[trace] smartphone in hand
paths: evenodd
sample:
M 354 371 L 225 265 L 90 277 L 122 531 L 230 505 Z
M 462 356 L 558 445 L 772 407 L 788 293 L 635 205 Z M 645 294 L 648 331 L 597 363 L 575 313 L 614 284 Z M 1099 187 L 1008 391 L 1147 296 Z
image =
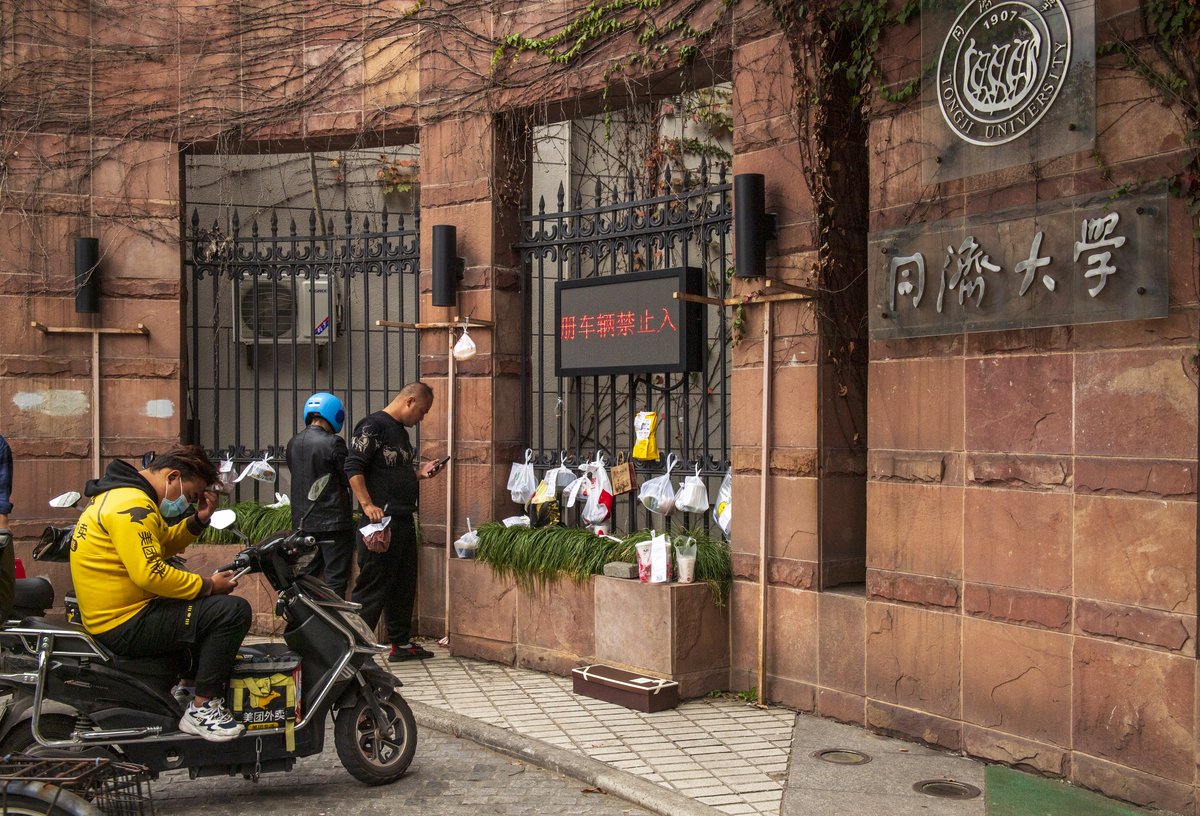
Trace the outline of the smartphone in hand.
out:
M 435 462 L 433 469 L 430 472 L 431 475 L 440 472 L 449 461 L 451 457 L 448 455 Z

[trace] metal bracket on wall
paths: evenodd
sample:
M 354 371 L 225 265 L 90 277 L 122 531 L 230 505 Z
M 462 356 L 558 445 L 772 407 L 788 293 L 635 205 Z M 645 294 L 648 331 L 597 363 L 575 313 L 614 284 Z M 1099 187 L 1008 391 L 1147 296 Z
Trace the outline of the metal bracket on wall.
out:
M 451 329 L 459 328 L 492 327 L 496 324 L 492 321 L 483 320 L 469 317 L 457 317 L 451 321 L 429 322 L 402 322 L 379 319 L 374 322 L 376 326 L 388 328 L 413 329 L 421 330 L 442 328 Z
M 724 299 L 692 294 L 685 292 L 674 292 L 672 296 L 677 300 L 700 303 L 722 307 L 733 307 L 758 303 L 804 300 L 811 300 L 817 295 L 817 291 L 774 282 L 767 281 L 768 287 L 787 291 L 767 292 L 760 290 L 743 295 L 729 297 Z
M 37 321 L 31 321 L 31 327 L 44 334 L 67 334 L 90 335 L 92 339 L 92 383 L 93 405 L 92 416 L 93 420 L 92 435 L 93 469 L 95 478 L 100 478 L 100 350 L 99 339 L 101 335 L 132 335 L 149 336 L 150 331 L 144 324 L 138 323 L 133 329 L 93 327 L 63 327 L 47 326 Z

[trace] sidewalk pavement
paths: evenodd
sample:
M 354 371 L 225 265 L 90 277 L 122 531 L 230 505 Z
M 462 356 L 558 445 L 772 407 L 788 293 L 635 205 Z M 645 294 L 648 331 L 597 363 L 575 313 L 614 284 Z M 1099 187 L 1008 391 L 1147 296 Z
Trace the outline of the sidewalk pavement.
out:
M 761 708 L 728 696 L 686 700 L 675 710 L 646 714 L 572 693 L 570 678 L 481 661 L 453 657 L 433 644 L 434 659 L 387 665 L 404 683 L 403 691 L 421 726 L 451 733 L 572 777 L 665 816 L 716 816 L 720 814 L 898 816 L 983 816 L 985 798 L 941 799 L 914 791 L 913 784 L 925 780 L 949 780 L 984 789 L 984 764 L 778 707 Z M 866 764 L 835 764 L 815 758 L 814 753 L 831 749 L 861 751 L 871 758 Z M 834 758 L 855 758 L 842 752 Z

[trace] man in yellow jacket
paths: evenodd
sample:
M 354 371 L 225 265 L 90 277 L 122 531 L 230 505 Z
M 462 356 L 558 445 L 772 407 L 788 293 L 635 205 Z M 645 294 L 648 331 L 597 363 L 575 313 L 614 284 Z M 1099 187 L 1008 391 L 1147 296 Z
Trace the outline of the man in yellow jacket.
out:
M 195 695 L 182 716 L 179 730 L 218 742 L 234 739 L 245 731 L 224 706 L 224 691 L 239 646 L 251 623 L 251 608 L 245 599 L 230 595 L 237 585 L 229 571 L 205 577 L 175 567 L 167 560 L 182 551 L 205 530 L 218 501 L 210 487 L 219 481 L 216 469 L 199 446 L 175 446 L 140 470 L 122 460 L 113 461 L 100 479 L 87 482 L 84 494 L 93 499 L 77 523 L 71 545 L 71 571 L 84 627 L 94 638 L 117 654 L 134 658 L 188 652 L 195 679 Z

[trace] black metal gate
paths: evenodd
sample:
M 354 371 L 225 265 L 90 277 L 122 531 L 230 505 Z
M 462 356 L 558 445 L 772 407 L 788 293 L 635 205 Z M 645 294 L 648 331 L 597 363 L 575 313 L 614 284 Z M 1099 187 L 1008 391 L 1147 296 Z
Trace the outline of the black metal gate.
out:
M 261 235 L 256 220 L 245 235 L 236 209 L 202 229 L 198 211 L 192 211 L 184 260 L 188 294 L 187 397 L 190 440 L 202 444 L 219 458 L 231 458 L 239 469 L 252 460 L 266 458 L 281 469 L 285 443 L 303 425 L 302 404 L 312 392 L 325 390 L 336 394 L 345 402 L 348 429 L 361 417 L 384 406 L 406 381 L 418 378 L 416 330 L 379 328 L 377 320 L 416 322 L 419 299 L 419 215 L 392 217 L 385 206 L 377 216 L 345 211 L 342 229 L 336 232 L 332 218 L 322 236 L 315 213 L 308 213 L 307 235 L 298 234 L 294 216 L 281 236 L 276 212 L 272 212 L 268 235 Z M 257 482 L 253 483 L 254 499 L 262 489 Z
M 605 190 L 599 179 L 589 183 L 591 206 L 583 207 L 583 195 L 577 192 L 568 211 L 561 184 L 553 213 L 540 199 L 535 213 L 523 202 L 521 253 L 528 280 L 524 382 L 522 414 L 539 469 L 558 464 L 562 455 L 571 466 L 604 454 L 610 465 L 634 444 L 633 418 L 639 410 L 657 410 L 666 434 L 660 434 L 660 461 L 636 463 L 639 481 L 664 472 L 666 453 L 673 453 L 685 464 L 674 472 L 677 481 L 699 469 L 714 503 L 719 482 L 729 466 L 730 374 L 730 317 L 721 306 L 709 306 L 705 367 L 702 373 L 556 377 L 554 362 L 554 284 L 558 281 L 684 266 L 700 267 L 706 278 L 710 297 L 724 301 L 731 272 L 731 189 L 725 164 L 712 171 L 704 161 L 698 169 L 675 175 L 669 164 L 644 197 L 636 198 L 634 178 L 627 178 L 623 191 Z M 614 527 L 628 531 L 655 526 L 655 518 L 637 502 L 636 492 L 617 498 Z M 684 517 L 684 524 L 700 524 L 702 519 Z

